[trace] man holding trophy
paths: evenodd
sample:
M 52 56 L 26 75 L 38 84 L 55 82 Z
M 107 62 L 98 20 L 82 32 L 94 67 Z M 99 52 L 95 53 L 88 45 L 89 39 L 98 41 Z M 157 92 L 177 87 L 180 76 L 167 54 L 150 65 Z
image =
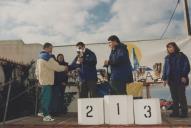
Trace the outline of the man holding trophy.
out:
M 70 70 L 79 69 L 80 85 L 80 98 L 87 98 L 89 93 L 90 95 L 90 97 L 95 97 L 97 96 L 96 93 L 97 74 L 96 66 L 97 62 L 97 59 L 95 53 L 90 50 L 91 49 L 85 48 L 85 44 L 82 42 L 78 42 L 76 45 L 77 50 L 77 55 L 74 59 L 72 63 L 69 67 Z

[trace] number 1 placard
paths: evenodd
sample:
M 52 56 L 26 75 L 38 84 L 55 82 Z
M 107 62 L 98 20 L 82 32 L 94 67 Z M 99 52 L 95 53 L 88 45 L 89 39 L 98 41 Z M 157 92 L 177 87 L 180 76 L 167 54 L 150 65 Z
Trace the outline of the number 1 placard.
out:
M 78 124 L 87 125 L 95 125 L 104 124 L 104 120 L 103 103 L 103 98 L 80 98 L 82 99 L 78 99 Z
M 133 108 L 133 98 L 132 96 L 122 95 L 107 95 L 109 96 L 104 96 L 104 101 L 105 117 L 105 123 L 108 124 L 132 124 L 134 123 Z
M 134 108 L 135 120 L 135 124 L 161 124 L 161 119 L 160 104 L 159 99 L 155 98 L 151 99 L 140 99 L 134 100 Z

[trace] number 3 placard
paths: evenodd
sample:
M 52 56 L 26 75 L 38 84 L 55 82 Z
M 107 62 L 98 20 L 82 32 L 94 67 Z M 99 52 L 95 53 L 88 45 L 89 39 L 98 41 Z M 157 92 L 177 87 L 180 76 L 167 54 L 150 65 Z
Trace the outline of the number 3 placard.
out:
M 79 124 L 88 125 L 95 125 L 104 124 L 104 119 L 103 102 L 103 98 L 81 98 L 83 99 L 78 99 L 78 122 Z
M 152 99 L 144 99 L 134 100 L 134 108 L 135 124 L 159 124 L 161 123 L 161 119 L 160 104 L 159 99 L 154 99 L 154 98 Z

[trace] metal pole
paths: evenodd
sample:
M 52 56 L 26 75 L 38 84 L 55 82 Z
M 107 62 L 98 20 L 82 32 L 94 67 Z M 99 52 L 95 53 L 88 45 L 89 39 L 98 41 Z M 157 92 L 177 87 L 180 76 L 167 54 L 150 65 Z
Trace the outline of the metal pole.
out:
M 188 6 L 188 1 L 187 0 L 183 0 L 184 8 L 184 17 L 187 31 L 188 36 L 190 36 L 191 34 L 190 19 Z
M 3 127 L 5 125 L 7 114 L 8 106 L 9 104 L 10 94 L 12 86 L 12 82 L 11 81 L 9 85 L 8 92 L 6 102 L 5 110 L 4 112 L 3 123 Z

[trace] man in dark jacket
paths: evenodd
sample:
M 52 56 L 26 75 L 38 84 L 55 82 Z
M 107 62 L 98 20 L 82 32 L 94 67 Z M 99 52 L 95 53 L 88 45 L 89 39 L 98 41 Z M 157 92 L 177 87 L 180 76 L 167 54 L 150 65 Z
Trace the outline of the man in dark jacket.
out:
M 176 44 L 177 43 L 171 42 L 167 44 L 167 50 L 168 54 L 165 58 L 165 61 L 163 71 L 163 78 L 165 86 L 167 84 L 168 84 L 170 89 L 171 95 L 173 102 L 173 112 L 169 115 L 172 117 L 183 117 L 183 118 L 188 116 L 188 110 L 186 97 L 185 90 L 185 85 L 186 87 L 189 83 L 188 75 L 190 71 L 190 66 L 189 61 L 186 55 L 182 53 Z M 179 104 L 181 108 L 181 114 L 179 111 Z
M 80 98 L 87 98 L 88 96 L 88 92 L 90 93 L 90 97 L 97 97 L 96 92 L 97 74 L 96 66 L 97 62 L 97 60 L 96 55 L 92 51 L 87 48 L 85 48 L 85 44 L 83 42 L 79 42 L 76 44 L 77 50 L 77 55 L 70 66 L 69 67 L 70 71 L 71 70 L 78 68 L 80 69 L 79 75 L 80 77 L 81 86 L 80 91 Z
M 120 42 L 119 38 L 115 35 L 113 35 L 108 38 L 109 44 L 110 48 L 111 46 L 111 51 L 110 56 L 108 62 L 107 59 L 104 63 L 104 65 L 108 65 L 111 66 L 111 80 L 112 92 L 110 93 L 117 95 L 126 94 L 126 84 L 129 83 L 133 82 L 132 68 L 129 57 L 127 46 Z

